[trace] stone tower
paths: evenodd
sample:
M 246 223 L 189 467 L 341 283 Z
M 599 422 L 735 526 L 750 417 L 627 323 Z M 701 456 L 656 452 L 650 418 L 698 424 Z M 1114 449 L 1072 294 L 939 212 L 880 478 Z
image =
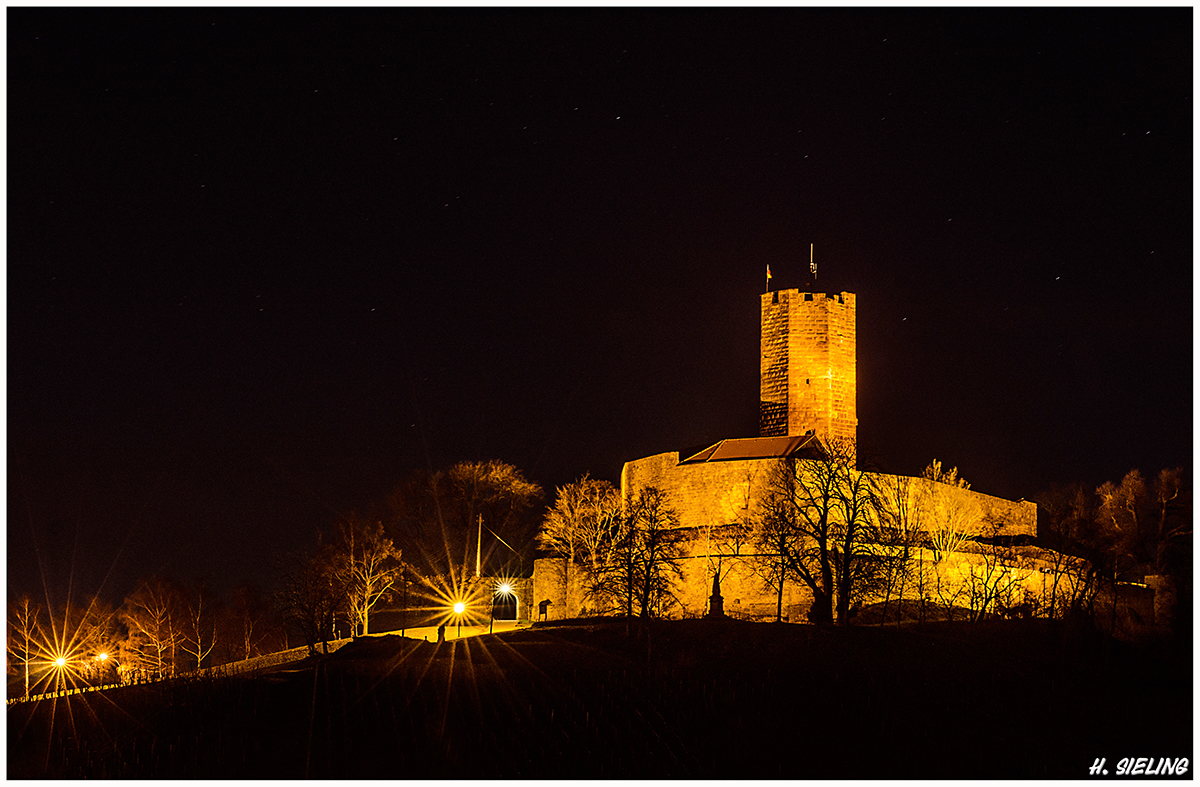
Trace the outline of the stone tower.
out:
M 856 317 L 855 294 L 847 292 L 836 294 L 810 293 L 793 289 L 764 293 L 761 297 L 760 420 L 760 436 L 802 435 L 812 429 L 819 437 L 856 438 Z

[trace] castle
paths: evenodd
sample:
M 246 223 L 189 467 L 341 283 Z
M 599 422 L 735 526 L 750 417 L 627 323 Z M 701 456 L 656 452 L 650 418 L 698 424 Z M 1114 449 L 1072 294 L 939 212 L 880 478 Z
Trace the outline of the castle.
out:
M 790 289 L 760 295 L 760 436 L 725 439 L 702 448 L 667 452 L 629 461 L 622 467 L 621 498 L 630 502 L 641 488 L 654 487 L 664 491 L 678 518 L 679 529 L 687 531 L 687 556 L 679 562 L 683 576 L 672 591 L 677 602 L 667 614 L 696 617 L 708 613 L 714 573 L 719 572 L 725 613 L 752 619 L 774 618 L 779 600 L 745 562 L 729 555 L 728 545 L 721 543 L 722 531 L 732 525 L 752 523 L 761 513 L 766 484 L 773 468 L 788 459 L 811 459 L 819 455 L 821 440 L 836 439 L 852 445 L 857 433 L 856 396 L 856 297 L 854 293 L 823 294 Z M 933 480 L 872 473 L 878 486 L 898 489 L 931 511 L 956 513 L 959 529 L 967 536 L 1036 536 L 1036 504 L 1025 501 L 1011 501 Z M 572 617 L 587 611 L 587 597 L 576 581 L 566 588 L 564 558 L 543 558 L 535 561 L 533 592 L 536 598 L 553 600 L 553 617 Z M 974 593 L 979 555 L 935 553 L 919 547 L 916 562 L 934 566 L 939 594 L 959 593 L 966 584 Z M 988 573 L 1006 576 L 1006 598 L 1046 594 L 1046 569 L 1035 561 L 989 566 Z M 785 618 L 802 620 L 813 600 L 810 589 L 799 581 L 784 583 Z M 923 582 L 919 592 L 929 597 Z M 926 527 L 938 518 L 930 515 Z

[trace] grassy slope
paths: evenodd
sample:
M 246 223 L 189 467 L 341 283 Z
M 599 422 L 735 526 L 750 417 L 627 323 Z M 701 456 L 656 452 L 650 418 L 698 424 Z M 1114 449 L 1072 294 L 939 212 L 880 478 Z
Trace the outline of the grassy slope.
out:
M 9 709 L 9 777 L 317 778 L 896 778 L 1085 778 L 1094 757 L 1191 756 L 1191 663 L 1119 643 L 1065 635 L 1044 620 L 930 625 L 921 629 L 831 628 L 722 621 L 659 622 L 627 636 L 624 622 L 545 626 L 438 646 L 397 637 L 370 638 L 288 671 L 233 679 L 129 688 Z

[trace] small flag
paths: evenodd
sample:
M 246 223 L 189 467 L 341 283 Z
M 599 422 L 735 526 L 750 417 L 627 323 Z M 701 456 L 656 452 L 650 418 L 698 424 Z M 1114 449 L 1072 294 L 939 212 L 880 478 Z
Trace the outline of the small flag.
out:
M 766 269 L 766 277 L 768 281 L 772 278 L 772 275 L 770 269 L 769 264 L 767 264 Z

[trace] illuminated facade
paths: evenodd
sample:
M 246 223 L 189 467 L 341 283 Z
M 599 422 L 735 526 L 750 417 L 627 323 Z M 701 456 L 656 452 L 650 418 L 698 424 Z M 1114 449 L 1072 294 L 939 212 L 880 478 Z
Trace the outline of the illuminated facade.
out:
M 665 491 L 683 529 L 689 532 L 688 558 L 681 562 L 683 577 L 672 593 L 679 604 L 673 613 L 698 617 L 706 612 L 714 572 L 721 566 L 725 612 L 744 617 L 772 617 L 779 599 L 766 590 L 748 561 L 728 557 L 727 532 L 757 519 L 773 466 L 788 459 L 817 458 L 821 440 L 856 440 L 856 295 L 848 292 L 830 294 L 785 290 L 760 295 L 760 436 L 721 440 L 701 450 L 672 451 L 626 462 L 621 473 L 622 499 L 631 501 L 640 489 L 654 487 Z M 924 479 L 873 474 L 881 487 L 896 487 L 899 480 L 914 498 L 920 496 L 927 506 L 973 512 L 964 530 L 968 535 L 987 535 L 1036 536 L 1036 504 L 1025 501 L 1012 501 Z M 547 558 L 535 561 L 534 597 L 554 601 L 550 617 L 572 617 L 587 608 L 581 588 L 565 589 L 563 559 Z M 802 620 L 812 602 L 811 591 L 800 582 L 788 582 L 783 607 L 790 620 Z M 971 561 L 964 555 L 948 562 L 918 549 L 919 559 L 940 563 L 939 575 L 957 583 Z M 1044 580 L 1039 573 L 1021 579 L 1031 588 Z
M 794 289 L 764 293 L 761 297 L 760 382 L 760 435 L 765 437 L 802 435 L 811 431 L 822 437 L 855 439 L 857 431 L 856 402 L 856 297 L 854 293 L 827 294 L 803 292 Z

